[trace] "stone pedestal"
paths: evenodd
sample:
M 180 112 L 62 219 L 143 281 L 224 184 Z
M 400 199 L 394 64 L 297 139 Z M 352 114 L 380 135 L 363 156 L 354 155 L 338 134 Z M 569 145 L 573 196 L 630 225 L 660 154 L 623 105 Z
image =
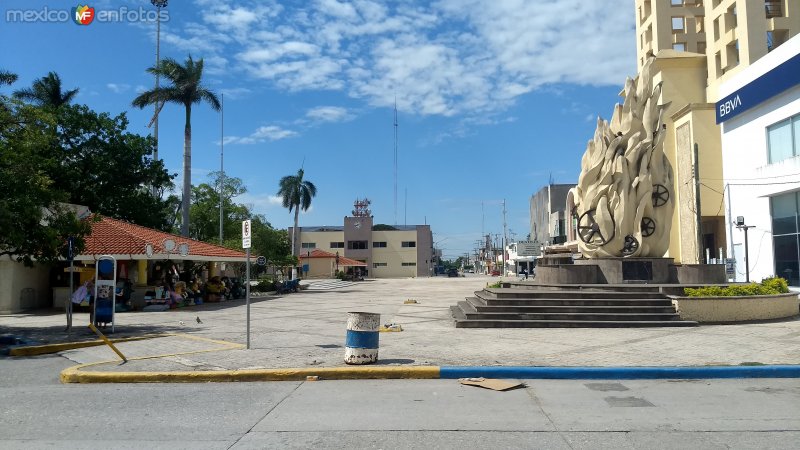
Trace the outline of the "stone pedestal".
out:
M 674 278 L 671 273 L 674 259 L 670 258 L 628 257 L 610 257 L 606 258 L 579 259 L 574 261 L 575 266 L 597 266 L 597 278 L 595 283 L 602 284 L 621 284 L 625 283 L 664 284 L 673 282 Z

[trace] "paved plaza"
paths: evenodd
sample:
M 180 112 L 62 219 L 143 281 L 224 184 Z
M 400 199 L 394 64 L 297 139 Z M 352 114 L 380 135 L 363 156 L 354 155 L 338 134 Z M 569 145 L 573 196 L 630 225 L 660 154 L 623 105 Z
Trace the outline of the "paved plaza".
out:
M 331 280 L 314 281 L 309 288 L 295 294 L 254 298 L 251 302 L 251 349 L 246 350 L 246 309 L 244 299 L 160 312 L 118 313 L 116 331 L 111 337 L 153 336 L 148 339 L 120 342 L 116 346 L 130 360 L 123 364 L 110 348 L 102 346 L 65 350 L 62 355 L 78 364 L 111 361 L 107 364 L 93 365 L 91 370 L 137 372 L 160 371 L 198 371 L 288 368 L 333 368 L 346 366 L 343 362 L 347 312 L 355 311 L 381 313 L 381 323 L 402 325 L 403 332 L 380 332 L 379 366 L 675 366 L 797 364 L 800 360 L 800 322 L 797 318 L 773 322 L 730 325 L 707 325 L 686 328 L 520 329 L 456 329 L 448 307 L 499 278 L 476 276 L 457 278 L 380 279 L 354 283 Z M 50 311 L 0 316 L 0 334 L 10 334 L 44 343 L 92 340 L 94 336 L 83 324 L 88 323 L 88 314 L 75 314 L 75 328 L 70 334 L 64 331 L 66 321 L 63 312 Z

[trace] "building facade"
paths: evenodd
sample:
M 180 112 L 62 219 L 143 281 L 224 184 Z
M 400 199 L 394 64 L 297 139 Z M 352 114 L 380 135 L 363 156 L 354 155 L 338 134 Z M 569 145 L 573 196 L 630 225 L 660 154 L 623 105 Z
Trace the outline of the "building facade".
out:
M 755 282 L 773 274 L 785 278 L 791 286 L 800 287 L 800 109 L 800 36 L 795 36 L 783 45 L 731 78 L 720 86 L 721 98 L 717 105 L 717 115 L 722 127 L 723 160 L 725 184 L 727 192 L 726 219 L 730 225 L 727 245 L 736 260 L 736 281 L 743 281 L 748 277 Z M 748 227 L 748 245 L 745 251 L 745 234 L 743 225 Z
M 365 263 L 365 276 L 373 278 L 390 278 L 431 276 L 434 265 L 434 256 L 432 234 L 430 225 L 375 225 L 371 216 L 364 217 L 345 217 L 343 226 L 329 226 L 299 227 L 299 239 L 296 239 L 296 254 L 301 255 L 309 253 L 316 249 L 342 256 Z M 295 232 L 291 226 L 288 231 L 290 236 Z
M 565 242 L 570 215 L 566 210 L 566 201 L 569 190 L 576 186 L 573 184 L 549 184 L 535 193 L 530 200 L 530 213 L 531 223 L 530 240 L 543 243 L 558 244 Z
M 725 247 L 728 231 L 725 220 L 721 130 L 715 121 L 715 104 L 720 98 L 720 86 L 789 40 L 800 31 L 800 2 L 789 0 L 636 0 L 637 65 L 640 70 L 649 54 L 655 55 L 654 84 L 662 83 L 661 103 L 669 104 L 664 121 L 667 128 L 663 149 L 674 169 L 676 205 L 673 217 L 668 255 L 678 262 L 695 263 L 706 257 L 719 258 L 726 256 Z M 700 203 L 700 221 L 696 212 Z

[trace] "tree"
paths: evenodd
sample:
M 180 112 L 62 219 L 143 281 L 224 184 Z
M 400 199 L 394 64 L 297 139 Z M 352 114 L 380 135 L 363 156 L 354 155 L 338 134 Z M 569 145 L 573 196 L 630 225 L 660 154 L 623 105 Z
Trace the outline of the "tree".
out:
M 67 91 L 62 91 L 62 83 L 58 74 L 54 72 L 49 72 L 47 76 L 35 80 L 31 88 L 27 88 L 15 91 L 13 96 L 21 100 L 28 101 L 40 106 L 59 108 L 70 103 L 78 93 L 79 89 L 75 89 Z
M 107 113 L 96 113 L 84 105 L 64 105 L 54 112 L 58 125 L 56 139 L 52 146 L 52 155 L 59 161 L 48 172 L 55 188 L 68 193 L 68 202 L 88 206 L 91 211 L 148 227 L 166 231 L 171 229 L 171 217 L 177 205 L 177 198 L 173 196 L 162 198 L 167 191 L 174 187 L 172 180 L 177 174 L 170 175 L 163 166 L 163 162 L 151 160 L 155 145 L 154 139 L 127 132 L 128 121 L 124 113 L 113 117 Z M 152 196 L 152 188 L 160 195 Z
M 190 237 L 201 241 L 218 243 L 219 229 L 219 219 L 220 193 L 216 187 L 219 186 L 220 172 L 212 172 L 210 176 L 214 181 L 212 185 L 204 183 L 192 188 L 192 202 L 190 210 Z M 232 199 L 247 192 L 240 178 L 224 176 L 223 195 L 223 236 L 229 238 L 241 235 L 241 221 L 250 217 L 250 212 L 247 207 L 234 203 Z
M 52 153 L 52 147 L 57 138 L 55 128 L 56 119 L 52 112 L 0 96 L 0 192 L 4 193 L 0 197 L 0 255 L 7 255 L 31 267 L 34 261 L 50 262 L 66 255 L 67 237 L 75 236 L 75 249 L 78 253 L 83 248 L 83 237 L 90 232 L 90 223 L 78 219 L 73 211 L 60 202 L 68 201 L 68 193 L 58 188 L 51 177 L 59 163 Z
M 10 85 L 17 81 L 17 74 L 12 73 L 4 70 L 0 70 L 0 85 Z
M 203 71 L 203 58 L 195 62 L 190 55 L 183 65 L 171 58 L 166 58 L 160 61 L 158 65 L 147 69 L 149 73 L 162 77 L 168 81 L 171 85 L 160 87 L 144 92 L 135 98 L 132 103 L 134 107 L 143 108 L 153 105 L 162 105 L 166 102 L 180 104 L 185 108 L 184 150 L 183 167 L 183 184 L 181 232 L 182 236 L 189 236 L 191 186 L 191 112 L 193 104 L 205 101 L 216 111 L 220 110 L 221 105 L 216 95 L 201 84 Z
M 307 211 L 310 207 L 312 198 L 316 195 L 316 187 L 312 182 L 303 180 L 304 172 L 302 168 L 298 170 L 297 175 L 284 176 L 279 182 L 279 190 L 277 195 L 282 197 L 282 203 L 283 207 L 288 208 L 290 213 L 294 210 L 294 225 L 291 242 L 291 255 L 296 257 L 296 239 L 299 217 L 299 210 Z

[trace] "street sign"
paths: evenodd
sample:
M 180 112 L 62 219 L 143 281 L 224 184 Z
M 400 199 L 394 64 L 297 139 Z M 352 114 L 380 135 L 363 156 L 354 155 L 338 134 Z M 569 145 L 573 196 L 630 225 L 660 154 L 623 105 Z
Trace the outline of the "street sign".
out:
M 518 256 L 528 256 L 537 257 L 541 255 L 541 246 L 542 244 L 536 241 L 517 241 L 517 252 Z
M 261 256 L 257 257 L 256 263 L 260 266 L 265 266 L 266 264 L 266 257 L 264 256 Z
M 242 221 L 242 248 L 247 249 L 251 248 L 251 232 L 252 234 L 251 225 L 251 221 L 250 219 Z

